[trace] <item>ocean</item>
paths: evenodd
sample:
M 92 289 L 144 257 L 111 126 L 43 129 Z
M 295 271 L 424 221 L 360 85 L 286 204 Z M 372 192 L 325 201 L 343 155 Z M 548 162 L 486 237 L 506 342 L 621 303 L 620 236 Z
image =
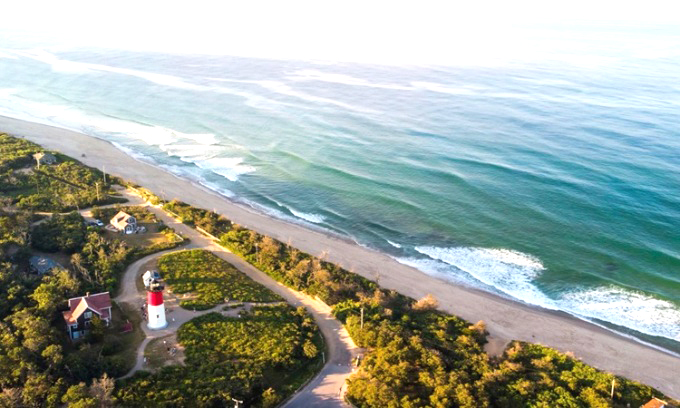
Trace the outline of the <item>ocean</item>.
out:
M 343 62 L 274 60 L 208 55 L 176 55 L 90 48 L 47 47 L 4 40 L 0 45 L 0 114 L 71 129 L 112 142 L 123 151 L 272 216 L 339 234 L 437 277 L 552 310 L 560 310 L 667 349 L 680 350 L 680 28 L 668 27 L 631 32 L 588 32 L 567 40 L 535 60 L 530 58 L 451 66 L 386 66 Z M 616 34 L 621 41 L 601 40 Z

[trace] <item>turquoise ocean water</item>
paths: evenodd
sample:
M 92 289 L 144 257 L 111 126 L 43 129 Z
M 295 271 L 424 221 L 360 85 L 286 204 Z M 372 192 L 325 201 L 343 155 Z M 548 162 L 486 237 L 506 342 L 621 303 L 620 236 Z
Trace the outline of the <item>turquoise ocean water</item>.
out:
M 113 142 L 124 151 L 273 216 L 339 233 L 435 276 L 550 309 L 561 310 L 670 349 L 680 349 L 680 28 L 649 28 L 642 32 L 592 31 L 579 36 L 563 36 L 559 46 L 536 60 L 503 61 L 496 64 L 443 67 L 396 67 L 360 64 L 256 59 L 220 56 L 173 55 L 97 49 L 54 48 L 11 41 L 6 35 L 0 45 L 0 114 L 69 128 Z

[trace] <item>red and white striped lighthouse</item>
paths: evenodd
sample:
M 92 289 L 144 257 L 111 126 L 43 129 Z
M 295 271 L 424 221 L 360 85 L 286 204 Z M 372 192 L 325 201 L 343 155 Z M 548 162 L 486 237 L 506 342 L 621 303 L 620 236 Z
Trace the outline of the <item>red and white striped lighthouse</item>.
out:
M 160 276 L 157 272 L 147 271 L 143 276 L 143 280 L 147 291 L 148 319 L 147 327 L 153 330 L 162 329 L 168 326 L 165 314 L 165 309 L 163 301 L 163 290 L 164 286 L 161 281 Z

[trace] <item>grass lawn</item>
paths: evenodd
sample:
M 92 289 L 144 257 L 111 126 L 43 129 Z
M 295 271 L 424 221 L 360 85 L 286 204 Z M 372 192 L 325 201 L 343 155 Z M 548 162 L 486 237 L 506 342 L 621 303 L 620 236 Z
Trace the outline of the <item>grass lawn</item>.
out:
M 190 294 L 190 299 L 181 300 L 180 306 L 186 309 L 204 310 L 211 308 L 228 300 L 235 300 L 243 302 L 269 302 L 282 301 L 283 299 L 263 286 L 255 282 L 238 270 L 232 265 L 206 250 L 195 249 L 177 252 L 165 255 L 158 260 L 158 268 L 164 280 L 175 294 Z
M 93 218 L 101 219 L 105 223 L 109 223 L 112 218 L 120 211 L 123 211 L 135 217 L 139 224 L 150 223 L 157 223 L 158 220 L 154 214 L 145 207 L 141 206 L 113 206 L 115 207 L 99 208 L 93 208 L 92 213 Z
M 145 349 L 144 354 L 147 359 L 147 364 L 145 369 L 155 370 L 170 365 L 182 364 L 184 360 L 184 349 L 177 342 L 176 334 L 172 334 L 170 335 L 154 339 L 149 342 Z M 174 354 L 168 351 L 168 348 L 176 348 Z
M 131 234 L 123 234 L 103 229 L 105 237 L 110 240 L 117 239 L 122 241 L 132 247 L 143 248 L 158 244 L 163 244 L 173 242 L 175 242 L 176 238 L 175 236 L 164 232 L 159 232 L 160 223 L 139 223 L 139 225 L 147 227 L 147 231 L 143 233 Z
M 126 303 L 120 304 L 113 302 L 112 308 L 113 314 L 113 320 L 111 329 L 107 332 L 107 336 L 116 337 L 121 345 L 121 350 L 118 354 L 125 363 L 127 371 L 133 368 L 136 362 L 136 353 L 139 346 L 145 337 L 140 325 L 142 322 L 141 316 L 133 306 Z M 129 320 L 133 326 L 133 331 L 128 333 L 122 333 L 123 325 Z

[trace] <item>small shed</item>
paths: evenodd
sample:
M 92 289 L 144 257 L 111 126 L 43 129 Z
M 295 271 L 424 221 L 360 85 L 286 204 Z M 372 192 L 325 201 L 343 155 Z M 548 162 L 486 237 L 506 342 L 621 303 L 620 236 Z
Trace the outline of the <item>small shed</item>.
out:
M 29 264 L 31 271 L 40 275 L 44 275 L 56 268 L 62 268 L 64 267 L 52 259 L 42 256 L 38 256 L 36 255 L 29 258 Z
M 41 152 L 34 154 L 33 157 L 36 161 L 38 166 L 45 164 L 45 165 L 49 165 L 57 163 L 57 159 L 56 156 L 48 152 Z

